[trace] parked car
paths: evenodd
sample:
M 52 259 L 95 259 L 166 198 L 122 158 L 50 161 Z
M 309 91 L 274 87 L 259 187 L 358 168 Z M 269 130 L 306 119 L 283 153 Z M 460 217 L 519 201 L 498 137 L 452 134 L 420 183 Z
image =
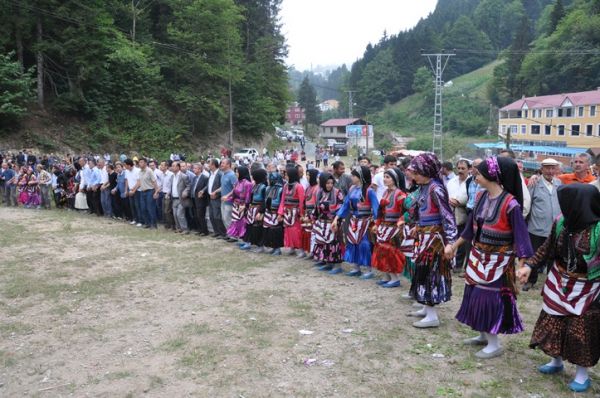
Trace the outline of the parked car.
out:
M 256 157 L 258 155 L 258 151 L 254 148 L 243 148 L 234 154 L 233 153 L 233 158 L 236 159 L 247 159 L 253 161 Z
M 347 145 L 344 143 L 335 143 L 332 148 L 333 152 L 334 155 L 345 156 L 349 155 L 348 154 Z

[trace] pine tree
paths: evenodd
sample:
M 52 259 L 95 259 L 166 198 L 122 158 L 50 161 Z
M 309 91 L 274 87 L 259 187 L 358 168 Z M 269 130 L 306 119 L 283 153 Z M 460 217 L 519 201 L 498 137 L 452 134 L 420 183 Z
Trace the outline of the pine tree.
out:
M 305 130 L 308 130 L 307 127 L 308 124 L 319 124 L 319 111 L 317 107 L 317 103 L 316 92 L 314 88 L 311 84 L 307 75 L 305 77 L 300 86 L 298 93 L 298 102 L 300 106 L 304 109 L 306 118 L 305 121 Z
M 550 34 L 555 31 L 558 26 L 558 25 L 565 15 L 565 10 L 561 0 L 556 0 L 556 4 L 555 2 L 552 12 L 550 16 L 550 25 L 548 33 Z

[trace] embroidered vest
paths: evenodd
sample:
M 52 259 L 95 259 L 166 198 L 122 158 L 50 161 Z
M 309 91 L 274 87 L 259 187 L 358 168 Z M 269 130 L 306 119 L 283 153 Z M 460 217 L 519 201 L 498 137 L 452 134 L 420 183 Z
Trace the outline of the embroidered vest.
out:
M 320 211 L 319 212 L 319 218 L 328 219 L 332 219 L 335 217 L 335 213 L 338 211 L 341 206 L 337 199 L 339 195 L 340 190 L 337 188 L 333 188 L 331 192 L 326 192 L 322 190 L 319 191 L 317 200 Z
M 306 190 L 305 195 L 305 211 L 309 213 L 313 212 L 316 206 L 317 196 L 319 190 L 318 186 L 311 186 Z
M 509 193 L 504 191 L 497 200 L 495 208 L 491 215 L 486 219 L 482 220 L 478 220 L 478 216 L 480 208 L 484 203 L 488 196 L 488 192 L 484 191 L 475 205 L 473 221 L 473 228 L 476 239 L 480 243 L 497 246 L 505 246 L 513 244 L 513 233 L 509 218 L 508 211 L 510 202 L 514 197 Z
M 417 202 L 419 215 L 419 226 L 423 226 L 442 225 L 442 216 L 438 207 L 432 197 L 432 193 L 438 183 L 433 181 L 426 187 L 421 187 L 420 191 L 420 195 Z
M 255 206 L 258 206 L 263 205 L 265 198 L 265 194 L 267 186 L 261 183 L 254 186 L 252 192 L 252 200 L 251 204 Z
M 298 183 L 294 183 L 290 188 L 290 184 L 287 184 L 284 189 L 285 190 L 284 201 L 284 206 L 288 208 L 297 208 L 299 205 L 299 200 L 296 193 L 297 193 L 297 187 Z
M 405 196 L 403 192 L 398 189 L 391 191 L 386 191 L 384 195 L 380 204 L 380 207 L 383 211 L 383 221 L 396 223 L 403 215 L 403 211 L 402 200 Z
M 283 187 L 275 185 L 276 186 L 271 186 L 267 188 L 267 203 L 271 202 L 270 203 L 269 210 L 272 211 L 277 212 L 277 209 L 278 211 L 281 200 L 281 196 L 283 188 Z
M 367 195 L 362 201 L 358 201 L 355 208 L 353 205 L 353 211 L 354 209 L 357 213 L 356 217 L 361 218 L 367 218 L 371 216 L 372 216 L 372 209 L 371 204 L 368 193 L 368 189 L 367 191 Z M 355 189 L 359 189 L 361 188 L 357 188 Z

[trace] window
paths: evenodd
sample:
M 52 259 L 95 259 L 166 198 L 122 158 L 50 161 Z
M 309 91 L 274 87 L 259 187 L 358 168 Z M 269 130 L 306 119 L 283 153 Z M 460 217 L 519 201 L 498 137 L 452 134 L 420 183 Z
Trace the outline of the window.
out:
M 580 134 L 580 125 L 571 125 L 571 136 L 579 136 Z
M 551 135 L 551 131 L 552 127 L 551 125 L 545 125 L 545 135 Z
M 573 115 L 573 108 L 566 108 L 565 111 L 566 112 L 565 115 L 567 117 L 572 117 Z
M 597 134 L 600 138 L 600 123 L 598 126 Z
M 523 114 L 524 115 L 523 118 L 528 118 L 528 110 L 525 110 Z
M 521 118 L 522 116 L 522 111 L 517 111 L 517 118 Z
M 552 118 L 553 116 L 553 109 L 547 109 L 546 112 L 546 117 L 548 118 Z
M 565 126 L 563 125 L 559 125 L 558 128 L 558 135 L 560 136 L 564 136 L 565 132 Z
M 502 125 L 501 128 L 501 132 L 502 134 L 506 134 L 507 130 L 507 126 L 506 125 Z
M 584 107 L 578 107 L 578 117 L 583 117 L 584 115 Z
M 516 125 L 512 125 L 510 126 L 511 132 L 511 134 L 515 135 L 516 133 L 517 135 L 518 130 L 518 126 Z
M 534 135 L 540 135 L 540 125 L 531 125 L 531 134 Z
M 596 107 L 595 105 L 591 105 L 590 108 L 590 116 L 593 117 L 596 115 Z
M 586 126 L 586 136 L 592 136 L 593 134 L 593 125 L 589 124 L 587 125 Z
M 527 133 L 527 126 L 525 125 L 521 125 L 521 134 L 524 135 Z

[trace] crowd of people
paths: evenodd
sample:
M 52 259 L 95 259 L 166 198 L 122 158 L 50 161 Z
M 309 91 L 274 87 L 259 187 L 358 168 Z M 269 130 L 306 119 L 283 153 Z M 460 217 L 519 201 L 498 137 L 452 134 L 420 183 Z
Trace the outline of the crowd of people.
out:
M 400 288 L 403 274 L 411 283 L 404 297 L 417 303 L 409 315 L 418 319 L 411 325 L 423 329 L 439 327 L 438 305 L 452 299 L 452 277 L 464 278 L 465 289 L 456 319 L 479 333 L 463 344 L 483 347 L 475 355 L 483 360 L 504 354 L 499 335 L 523 332 L 524 326 L 517 307 L 518 291 L 535 288 L 540 272 L 549 273 L 542 289 L 542 308 L 529 345 L 540 348 L 553 359 L 537 369 L 546 375 L 562 372 L 565 360 L 578 366 L 569 388 L 577 392 L 590 389 L 588 370 L 600 359 L 600 203 L 599 160 L 592 166 L 591 156 L 582 153 L 573 159 L 573 173 L 561 173 L 561 163 L 551 158 L 542 161 L 539 173 L 525 179 L 521 164 L 509 150 L 492 157 L 441 164 L 434 154 L 424 153 L 413 158 L 385 156 L 381 165 L 373 165 L 368 157 L 359 158 L 349 174 L 341 160 L 321 166 L 308 162 L 304 168 L 297 158 L 262 155 L 253 162 L 225 157 L 192 163 L 178 158 L 164 161 L 142 158 L 79 157 L 43 163 L 30 155 L 2 159 L 0 183 L 3 200 L 8 206 L 49 207 L 53 199 L 56 206 L 124 220 L 140 228 L 156 229 L 159 224 L 177 233 L 209 236 L 240 245 L 238 249 L 273 255 L 291 255 L 313 261 L 319 271 L 367 280 L 374 279 L 384 289 Z

